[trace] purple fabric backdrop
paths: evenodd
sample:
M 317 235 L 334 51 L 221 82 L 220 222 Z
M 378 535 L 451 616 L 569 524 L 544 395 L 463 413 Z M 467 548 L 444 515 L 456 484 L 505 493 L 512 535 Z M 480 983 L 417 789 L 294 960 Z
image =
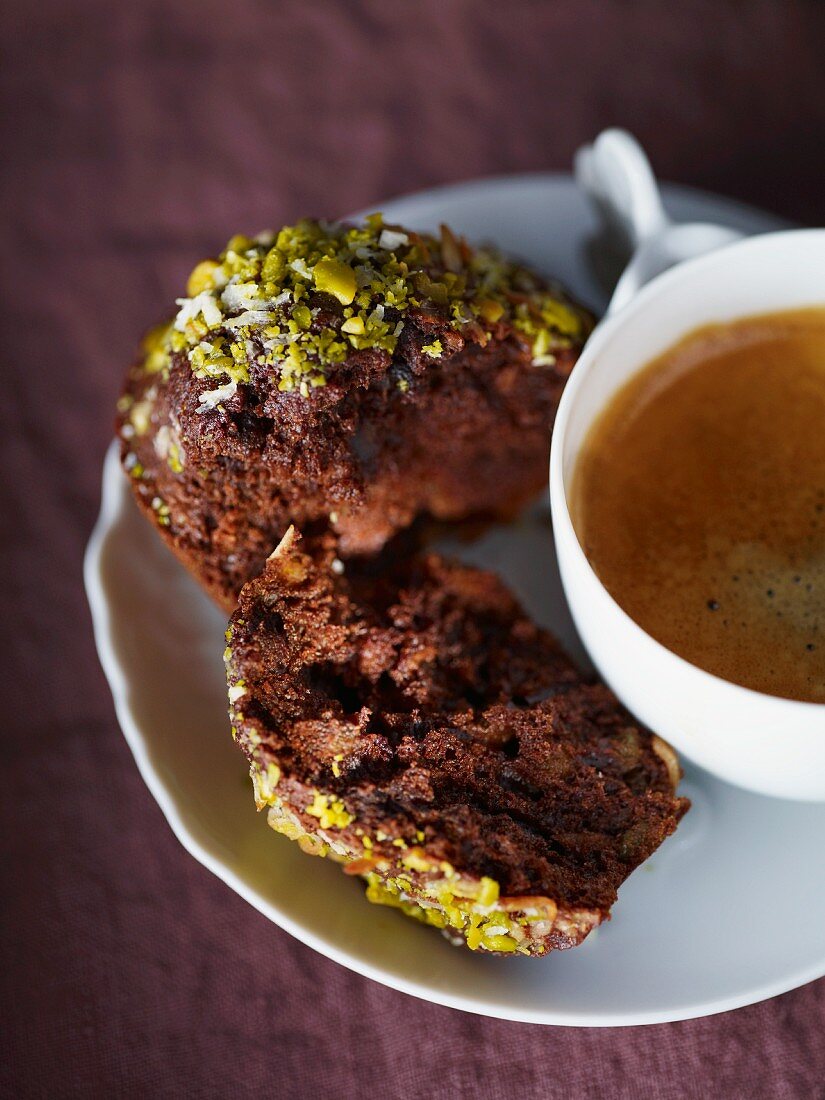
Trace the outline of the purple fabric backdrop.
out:
M 97 509 L 99 471 L 120 378 L 142 328 L 162 313 L 194 260 L 235 231 L 277 224 L 305 213 L 338 214 L 405 191 L 478 175 L 568 166 L 575 146 L 609 123 L 623 123 L 644 140 L 662 176 L 732 194 L 809 223 L 823 219 L 822 148 L 825 135 L 825 19 L 814 0 L 661 3 L 644 0 L 477 3 L 458 1 L 308 3 L 43 1 L 4 9 L 0 39 L 4 107 L 0 133 L 5 211 L 0 252 L 4 359 L 0 425 L 5 710 L 0 837 L 4 878 L 0 948 L 0 1088 L 10 1096 L 407 1096 L 671 1098 L 825 1097 L 825 982 L 766 1003 L 712 1019 L 644 1029 L 576 1032 L 489 1021 L 420 1003 L 366 981 L 313 954 L 257 914 L 179 848 L 132 763 L 95 656 L 80 578 L 81 554 Z

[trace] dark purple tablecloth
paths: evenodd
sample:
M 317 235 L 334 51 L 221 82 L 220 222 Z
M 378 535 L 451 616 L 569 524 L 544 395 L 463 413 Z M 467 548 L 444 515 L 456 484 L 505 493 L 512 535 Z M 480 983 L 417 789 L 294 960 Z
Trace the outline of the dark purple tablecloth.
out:
M 100 467 L 120 378 L 142 328 L 164 312 L 193 261 L 235 231 L 279 224 L 307 212 L 338 214 L 401 192 L 477 175 L 567 167 L 575 147 L 607 124 L 624 123 L 642 138 L 663 176 L 735 195 L 809 223 L 823 220 L 822 151 L 825 134 L 824 7 L 804 0 L 506 3 L 454 0 L 322 3 L 39 0 L 5 7 L 0 36 L 4 104 L 0 132 L 5 210 L 0 247 L 3 382 L 0 399 L 3 673 L 1 834 L 0 1083 L 4 1096 L 429 1097 L 779 1098 L 825 1097 L 825 982 L 735 1013 L 670 1026 L 603 1031 L 553 1029 L 490 1021 L 417 1002 L 347 972 L 309 951 L 261 917 L 183 851 L 144 786 L 120 734 L 94 648 L 80 577 L 82 551 L 97 510 Z M 781 899 L 755 896 L 742 903 L 777 907 L 777 936 L 794 934 Z

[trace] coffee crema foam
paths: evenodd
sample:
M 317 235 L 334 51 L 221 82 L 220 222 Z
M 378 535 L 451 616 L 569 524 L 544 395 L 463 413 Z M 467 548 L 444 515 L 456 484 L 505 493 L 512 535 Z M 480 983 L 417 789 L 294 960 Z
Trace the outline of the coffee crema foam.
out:
M 825 307 L 752 317 L 699 329 L 639 371 L 614 397 L 589 432 L 575 468 L 571 492 L 571 512 L 579 540 L 599 578 L 623 609 L 654 638 L 698 667 L 749 688 L 797 700 L 825 702 Z

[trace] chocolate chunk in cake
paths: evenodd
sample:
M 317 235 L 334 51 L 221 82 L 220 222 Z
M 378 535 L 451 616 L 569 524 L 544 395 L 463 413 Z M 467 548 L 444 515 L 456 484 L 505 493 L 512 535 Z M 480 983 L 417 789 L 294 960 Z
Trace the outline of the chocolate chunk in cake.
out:
M 120 400 L 118 425 L 123 462 L 140 505 L 182 561 L 222 604 L 230 610 L 243 583 L 256 574 L 290 523 L 337 532 L 342 555 L 373 552 L 420 514 L 448 520 L 477 516 L 509 518 L 546 484 L 550 429 L 561 390 L 592 322 L 559 288 L 489 250 L 471 248 L 445 227 L 437 238 L 386 225 L 377 214 L 361 226 L 308 221 L 253 239 L 235 236 L 217 258 L 197 264 L 174 319 L 149 333 Z
M 233 734 L 248 757 L 258 806 L 267 808 L 270 824 L 312 854 L 330 856 L 364 879 L 369 900 L 398 907 L 477 951 L 534 955 L 577 944 L 608 915 L 622 881 L 673 831 L 689 803 L 674 793 L 681 771 L 671 748 L 639 726 L 604 685 L 582 678 L 549 634 L 531 622 L 495 575 L 429 554 L 342 562 L 330 537 L 318 539 L 304 552 L 291 528 L 258 577 L 245 586 L 228 631 L 226 656 Z

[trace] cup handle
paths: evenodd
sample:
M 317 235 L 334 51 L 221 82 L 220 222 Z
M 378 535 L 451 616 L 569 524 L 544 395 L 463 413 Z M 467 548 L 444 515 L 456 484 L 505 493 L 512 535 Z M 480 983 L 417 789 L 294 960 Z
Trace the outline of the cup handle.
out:
M 601 210 L 606 218 L 623 232 L 634 250 L 646 239 L 660 232 L 669 225 L 669 220 L 664 210 L 656 180 L 647 157 L 637 140 L 627 131 L 614 128 L 603 131 L 591 145 L 580 148 L 574 156 L 575 179 Z

